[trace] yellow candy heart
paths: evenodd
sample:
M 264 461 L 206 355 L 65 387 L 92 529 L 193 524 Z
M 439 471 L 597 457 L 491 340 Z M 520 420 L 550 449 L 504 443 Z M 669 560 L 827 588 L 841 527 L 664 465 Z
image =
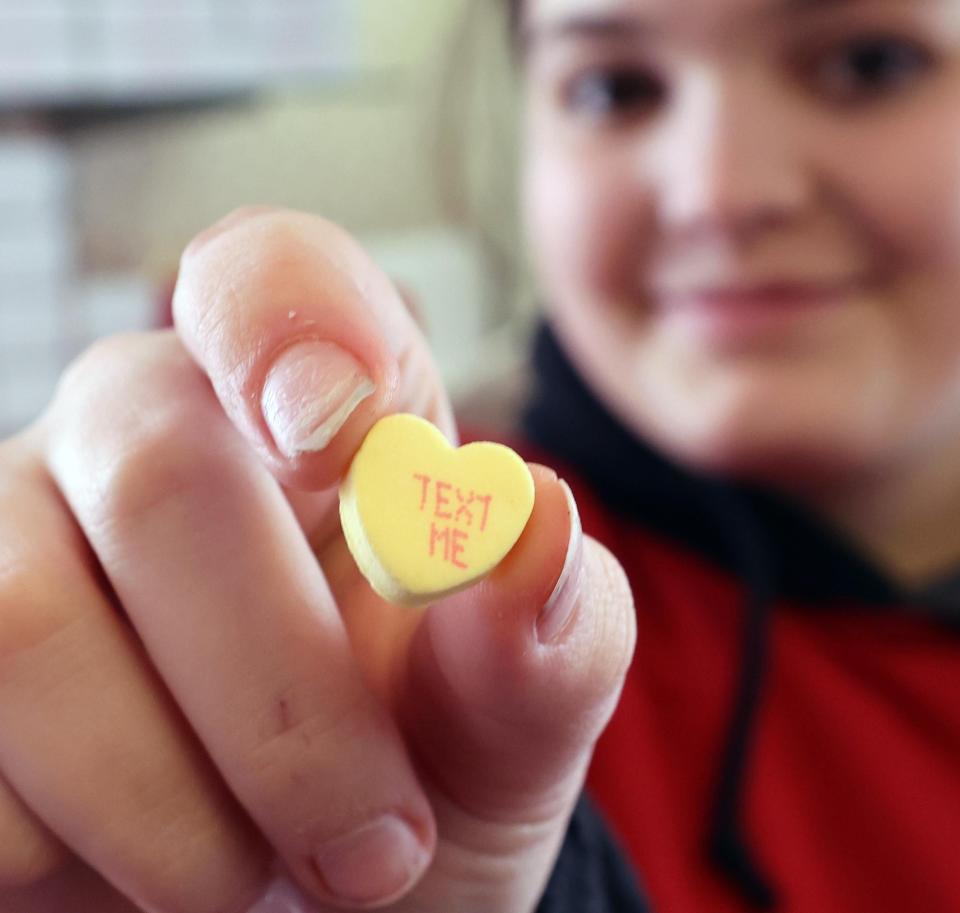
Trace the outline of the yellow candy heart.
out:
M 377 593 L 391 602 L 412 606 L 423 605 L 469 585 L 492 570 L 515 544 L 531 515 L 534 499 L 534 483 L 526 463 L 508 447 L 490 442 L 476 442 L 454 449 L 436 427 L 418 416 L 398 413 L 379 420 L 367 434 L 340 488 L 340 517 L 346 541 L 360 569 Z

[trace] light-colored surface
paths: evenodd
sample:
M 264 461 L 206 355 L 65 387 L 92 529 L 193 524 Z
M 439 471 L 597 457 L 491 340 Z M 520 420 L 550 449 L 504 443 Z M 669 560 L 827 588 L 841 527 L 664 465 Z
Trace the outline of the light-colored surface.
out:
M 358 565 L 377 593 L 390 601 L 406 605 L 423 605 L 470 585 L 495 567 L 518 540 L 532 512 L 535 486 L 525 462 L 510 449 L 495 443 L 472 443 L 455 450 L 435 427 L 417 416 L 402 414 L 381 419 L 371 430 L 354 459 L 340 492 L 340 512 L 345 538 Z
M 530 322 L 516 267 L 521 261 L 515 215 L 512 79 L 493 6 L 480 0 L 354 0 L 359 37 L 354 75 L 325 87 L 258 95 L 247 105 L 98 126 L 66 135 L 20 134 L 10 146 L 0 132 L 0 261 L 16 268 L 16 282 L 0 273 L 0 435 L 22 425 L 47 401 L 63 364 L 93 338 L 122 330 L 148 327 L 156 317 L 160 292 L 174 274 L 183 245 L 196 232 L 239 204 L 266 202 L 320 213 L 356 234 L 390 275 L 401 283 L 420 308 L 444 378 L 468 422 L 476 406 L 486 423 L 504 388 L 514 400 Z M 176 6 L 209 5 L 208 0 L 177 0 Z
M 416 15 L 411 0 L 361 0 L 359 66 L 349 79 L 325 86 L 272 92 L 255 97 L 248 105 L 98 128 L 77 136 L 73 143 L 78 172 L 76 210 L 84 228 L 80 249 L 81 263 L 91 268 L 122 269 L 145 263 L 158 274 L 175 266 L 182 247 L 193 234 L 238 205 L 266 202 L 321 213 L 356 233 L 398 231 L 442 221 L 439 173 L 447 155 L 438 145 L 443 127 L 444 90 L 461 65 L 449 56 L 466 0 L 416 0 Z
M 524 362 L 531 314 L 510 300 L 515 291 L 498 276 L 488 253 L 470 233 L 459 227 L 438 225 L 395 233 L 378 233 L 360 236 L 360 240 L 381 267 L 411 298 L 452 399 L 459 406 L 473 401 L 473 393 L 516 375 Z
M 0 106 L 89 103 L 145 104 L 197 98 L 307 78 L 323 78 L 347 72 L 356 65 L 357 7 L 351 0 L 234 0 L 225 3 L 200 0 L 37 0 L 24 4 L 21 0 L 0 0 Z
M 48 399 L 62 362 L 62 350 L 68 333 L 66 305 L 72 266 L 72 242 L 69 226 L 72 167 L 70 157 L 58 142 L 48 136 L 23 134 L 7 139 L 0 137 L 0 433 L 26 423 Z

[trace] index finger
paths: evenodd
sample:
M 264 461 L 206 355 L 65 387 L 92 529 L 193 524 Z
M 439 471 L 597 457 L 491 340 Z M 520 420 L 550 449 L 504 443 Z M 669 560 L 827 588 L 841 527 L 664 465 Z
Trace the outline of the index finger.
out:
M 339 479 L 370 426 L 384 414 L 412 410 L 437 423 L 452 440 L 455 433 L 449 403 L 424 338 L 394 286 L 361 247 L 342 229 L 319 217 L 293 211 L 260 207 L 238 210 L 194 239 L 184 252 L 174 298 L 174 321 L 182 342 L 208 376 L 226 413 L 264 458 L 271 470 L 285 484 L 300 488 L 324 488 Z

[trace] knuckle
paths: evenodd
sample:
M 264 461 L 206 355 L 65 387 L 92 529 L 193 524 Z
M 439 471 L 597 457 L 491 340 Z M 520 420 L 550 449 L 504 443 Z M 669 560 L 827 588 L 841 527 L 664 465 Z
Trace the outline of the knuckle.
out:
M 90 501 L 88 526 L 95 531 L 118 533 L 141 526 L 166 506 L 214 484 L 223 474 L 222 458 L 218 458 L 205 435 L 210 429 L 210 416 L 196 417 L 184 403 L 175 401 L 162 404 L 126 430 L 124 436 L 108 451 L 100 454 L 90 482 L 96 486 Z
M 203 377 L 172 334 L 123 334 L 97 342 L 70 366 L 61 382 L 49 454 L 52 471 L 79 497 L 83 525 L 91 532 L 127 527 L 155 509 L 197 486 L 214 482 L 224 463 L 213 443 L 224 417 L 213 405 L 212 392 L 202 383 Z
M 160 331 L 119 333 L 98 339 L 69 363 L 60 376 L 48 412 L 56 435 L 62 436 L 65 430 L 105 429 L 120 416 L 129 417 L 139 394 L 156 387 L 158 382 L 178 375 L 189 376 L 189 360 L 172 331 Z
M 55 582 L 47 567 L 38 565 L 35 556 L 38 551 L 22 540 L 16 546 L 5 536 L 0 542 L 0 683 L 4 679 L 16 660 L 48 641 L 65 627 L 66 622 L 58 607 L 60 603 L 54 590 Z
M 21 888 L 33 885 L 47 878 L 61 867 L 68 857 L 65 847 L 24 818 L 22 821 L 0 820 L 0 888 Z
M 0 682 L 9 669 L 13 660 L 48 640 L 66 625 L 64 607 L 69 602 L 62 593 L 62 573 L 51 572 L 63 568 L 63 542 L 50 535 L 48 504 L 43 499 L 44 484 L 49 482 L 34 454 L 23 448 L 4 448 L 0 453 Z
M 48 566 L 39 564 L 21 548 L 12 547 L 8 543 L 0 542 L 0 684 L 15 674 L 23 662 L 29 662 L 36 650 L 48 643 L 70 624 L 70 613 L 65 610 L 66 600 Z
M 35 470 L 39 464 L 38 451 L 34 436 L 37 432 L 35 428 L 24 429 L 10 437 L 0 441 L 0 498 L 20 489 L 23 475 Z
M 122 333 L 104 337 L 95 341 L 71 361 L 62 373 L 54 393 L 54 404 L 59 405 L 67 404 L 72 407 L 94 396 L 118 377 L 128 372 L 133 362 L 130 351 L 138 351 L 146 334 L 134 333 Z
M 34 597 L 32 575 L 25 573 L 22 561 L 7 544 L 0 543 L 0 658 L 12 652 L 18 652 L 19 644 L 28 636 L 24 630 L 33 613 L 25 609 L 28 600 L 32 601 Z

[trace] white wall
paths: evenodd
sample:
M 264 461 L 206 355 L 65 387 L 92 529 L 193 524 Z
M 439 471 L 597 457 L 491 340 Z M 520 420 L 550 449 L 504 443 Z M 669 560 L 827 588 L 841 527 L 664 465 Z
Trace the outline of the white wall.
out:
M 239 204 L 268 202 L 324 214 L 356 234 L 387 269 L 419 295 L 433 332 L 439 359 L 454 394 L 466 397 L 498 375 L 510 374 L 521 354 L 525 324 L 516 318 L 518 244 L 514 213 L 514 117 L 512 75 L 493 0 L 362 0 L 360 74 L 344 84 L 263 98 L 250 106 L 93 131 L 77 140 L 78 214 L 83 227 L 80 262 L 89 271 L 140 269 L 160 281 L 174 270 L 181 248 L 193 234 Z
M 30 416 L 46 399 L 62 364 L 93 336 L 150 324 L 157 290 L 171 278 L 188 238 L 239 204 L 265 202 L 319 212 L 353 231 L 390 273 L 416 294 L 430 324 L 439 362 L 453 394 L 463 400 L 491 401 L 490 384 L 513 374 L 522 357 L 524 322 L 516 319 L 518 245 L 514 214 L 514 144 L 511 67 L 505 56 L 495 0 L 355 0 L 361 8 L 356 72 L 346 79 L 259 95 L 247 104 L 130 120 L 46 140 L 63 150 L 71 187 L 56 199 L 62 230 L 72 238 L 69 272 L 49 276 L 60 284 L 46 307 L 39 297 L 49 283 L 35 282 L 26 292 L 11 293 L 0 327 L 7 353 L 0 361 L 0 407 L 0 433 Z M 45 332 L 43 346 L 27 349 L 27 332 Z M 24 363 L 37 375 L 26 384 Z
M 452 60 L 451 43 L 469 8 L 490 7 L 490 0 L 363 0 L 361 74 L 344 84 L 263 98 L 250 106 L 93 131 L 77 140 L 78 212 L 84 231 L 80 261 L 93 270 L 143 264 L 161 273 L 174 261 L 186 238 L 236 205 L 255 201 L 290 205 L 322 213 L 358 233 L 399 229 L 445 221 L 438 190 L 444 184 L 437 143 L 445 129 L 440 108 L 451 82 L 465 81 L 464 59 Z

